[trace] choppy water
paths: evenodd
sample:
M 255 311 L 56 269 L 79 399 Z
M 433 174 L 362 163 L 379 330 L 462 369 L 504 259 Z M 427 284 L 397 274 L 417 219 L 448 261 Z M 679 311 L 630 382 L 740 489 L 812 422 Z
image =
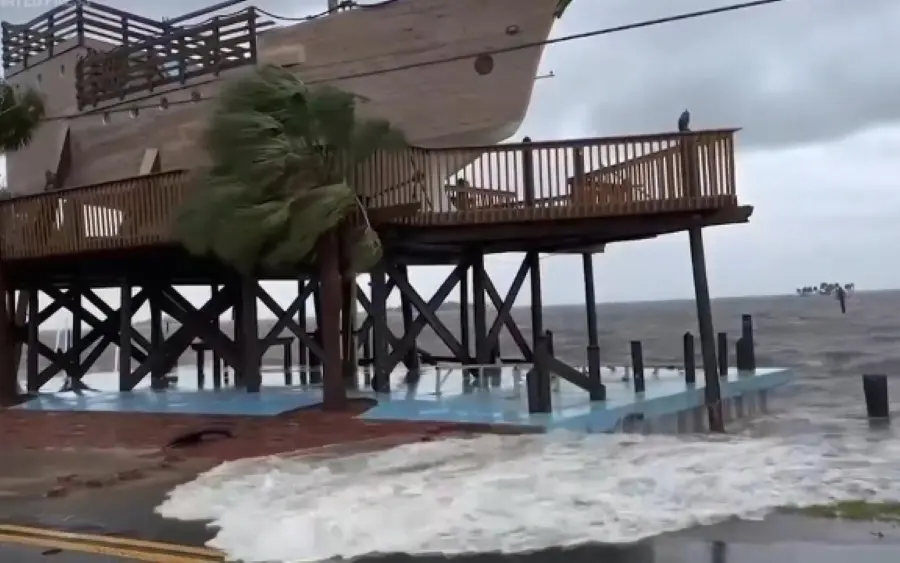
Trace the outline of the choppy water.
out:
M 248 561 L 306 561 L 379 552 L 428 553 L 536 552 L 546 559 L 556 545 L 619 544 L 582 552 L 586 560 L 635 561 L 666 560 L 656 548 L 621 548 L 626 544 L 668 532 L 732 518 L 760 518 L 779 505 L 824 502 L 836 499 L 873 498 L 900 500 L 900 442 L 895 429 L 872 430 L 864 418 L 860 375 L 867 372 L 900 373 L 900 292 L 858 293 L 843 316 L 832 299 L 791 297 L 715 300 L 715 328 L 737 335 L 742 313 L 754 315 L 759 365 L 795 367 L 798 381 L 773 401 L 774 415 L 737 429 L 727 438 L 550 435 L 521 437 L 486 437 L 468 441 L 417 444 L 337 462 L 312 464 L 291 456 L 229 463 L 175 490 L 160 512 L 171 517 L 212 520 L 221 529 L 212 544 Z M 696 330 L 694 305 L 688 301 L 606 305 L 599 307 L 603 363 L 625 363 L 630 340 L 642 339 L 648 364 L 681 364 L 681 333 Z M 578 307 L 555 307 L 545 310 L 545 327 L 554 331 L 556 353 L 573 363 L 584 362 L 584 311 Z M 729 558 L 740 562 L 761 560 L 834 561 L 828 554 L 801 552 Z M 725 561 L 723 552 L 712 550 L 668 561 Z M 860 549 L 852 554 L 859 561 L 894 561 L 892 557 Z M 431 333 L 419 343 L 434 354 L 443 350 Z M 504 334 L 503 356 L 516 355 L 511 339 Z M 527 310 L 516 313 L 527 336 Z

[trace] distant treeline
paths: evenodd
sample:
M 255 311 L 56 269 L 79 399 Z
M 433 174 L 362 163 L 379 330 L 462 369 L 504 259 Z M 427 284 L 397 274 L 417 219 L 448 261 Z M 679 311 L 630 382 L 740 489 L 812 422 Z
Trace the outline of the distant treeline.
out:
M 823 282 L 817 286 L 807 286 L 796 289 L 796 293 L 801 296 L 814 295 L 824 295 L 829 296 L 835 294 L 839 288 L 843 287 L 846 294 L 852 294 L 855 290 L 855 284 L 851 283 L 843 284 Z

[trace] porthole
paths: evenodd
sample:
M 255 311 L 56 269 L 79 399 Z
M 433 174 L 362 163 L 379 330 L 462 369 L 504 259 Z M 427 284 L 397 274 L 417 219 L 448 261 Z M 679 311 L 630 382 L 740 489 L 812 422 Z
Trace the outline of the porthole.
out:
M 474 68 L 477 73 L 482 76 L 490 74 L 494 68 L 494 60 L 492 56 L 488 54 L 481 54 L 476 57 L 474 63 Z

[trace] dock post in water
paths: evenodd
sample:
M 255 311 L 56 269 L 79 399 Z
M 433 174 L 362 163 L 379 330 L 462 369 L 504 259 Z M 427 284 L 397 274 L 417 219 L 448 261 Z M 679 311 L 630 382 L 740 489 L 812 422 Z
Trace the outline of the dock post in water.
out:
M 744 314 L 741 318 L 741 330 L 742 352 L 744 363 L 738 367 L 748 371 L 755 371 L 756 367 L 754 331 L 753 324 L 752 315 Z
M 695 345 L 694 335 L 688 331 L 683 336 L 683 351 L 684 359 L 685 381 L 686 385 L 695 385 L 696 381 L 696 368 Z
M 867 417 L 874 419 L 890 419 L 890 414 L 889 393 L 887 376 L 883 374 L 869 374 L 863 376 L 863 388 L 867 412 Z
M 552 398 L 549 369 L 547 360 L 550 356 L 549 341 L 546 335 L 538 335 L 535 340 L 533 368 L 526 374 L 526 382 L 529 413 L 550 413 L 552 409 Z
M 718 372 L 720 377 L 727 377 L 728 373 L 728 336 L 726 332 L 719 332 L 717 336 L 717 348 Z
M 196 379 L 197 388 L 201 390 L 205 388 L 205 349 L 203 343 L 198 343 L 195 348 L 196 352 L 197 370 L 197 381 Z
M 283 367 L 284 383 L 287 387 L 293 385 L 292 374 L 293 366 L 292 351 L 294 338 L 288 338 L 284 341 L 283 348 Z
M 631 341 L 630 346 L 633 374 L 634 389 L 635 393 L 641 393 L 645 392 L 644 364 L 643 358 L 642 345 L 641 341 Z

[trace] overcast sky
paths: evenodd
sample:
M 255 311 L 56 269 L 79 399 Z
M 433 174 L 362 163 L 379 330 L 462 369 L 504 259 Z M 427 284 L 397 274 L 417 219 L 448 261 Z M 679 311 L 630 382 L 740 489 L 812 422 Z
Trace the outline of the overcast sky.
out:
M 892 247 L 900 238 L 900 74 L 896 57 L 900 50 L 900 0 L 788 0 L 770 6 L 561 44 L 546 49 L 541 72 L 554 71 L 556 78 L 538 81 L 526 122 L 516 136 L 531 135 L 535 140 L 671 131 L 682 109 L 691 108 L 694 128 L 740 127 L 737 177 L 740 202 L 757 207 L 750 224 L 706 230 L 707 260 L 713 296 L 786 293 L 801 285 L 824 281 L 855 282 L 860 289 L 900 288 L 900 269 L 894 265 Z M 693 295 L 687 235 L 673 235 L 655 240 L 614 245 L 595 259 L 598 298 L 609 301 L 685 298 Z M 558 36 L 732 3 L 725 0 L 575 0 L 553 32 Z M 544 259 L 544 298 L 547 303 L 571 302 L 580 296 L 580 258 L 555 256 Z M 172 16 L 204 5 L 203 0 L 161 0 L 151 3 L 134 0 L 110 0 L 109 4 L 155 17 Z M 295 16 L 322 10 L 326 0 L 258 1 L 258 7 Z M 488 262 L 499 286 L 507 286 L 517 267 L 517 256 L 504 256 Z M 446 269 L 422 269 L 411 273 L 422 292 L 429 294 L 443 279 Z M 12 8 L 4 1 L 0 18 L 18 21 L 34 16 L 38 9 Z M 289 291 L 278 291 L 280 301 L 287 302 Z

